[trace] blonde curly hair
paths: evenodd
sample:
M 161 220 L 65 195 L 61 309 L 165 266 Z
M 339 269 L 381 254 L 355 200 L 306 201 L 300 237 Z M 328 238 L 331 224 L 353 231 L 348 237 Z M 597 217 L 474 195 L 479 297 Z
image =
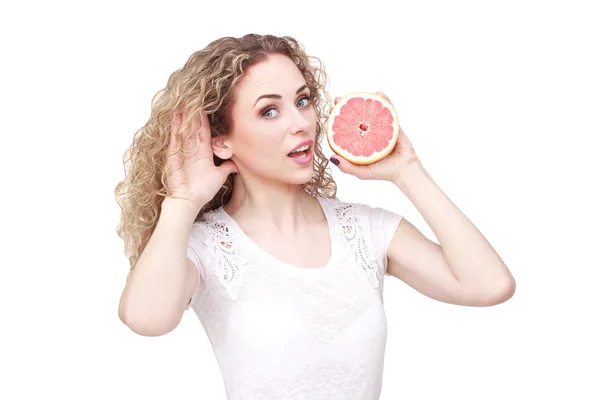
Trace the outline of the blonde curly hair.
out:
M 131 272 L 150 238 L 160 216 L 161 204 L 165 196 L 171 195 L 166 178 L 168 173 L 165 169 L 171 132 L 171 124 L 176 113 L 186 111 L 188 116 L 196 115 L 202 110 L 208 114 L 212 138 L 228 133 L 231 124 L 230 113 L 234 98 L 234 88 L 247 68 L 264 60 L 271 54 L 284 54 L 294 62 L 304 77 L 311 94 L 311 103 L 317 114 L 317 134 L 315 146 L 315 157 L 312 180 L 301 186 L 309 195 L 335 198 L 337 189 L 328 167 L 328 161 L 323 154 L 320 143 L 323 137 L 326 119 L 330 111 L 331 99 L 326 89 L 327 79 L 322 62 L 316 57 L 308 56 L 299 42 L 288 36 L 278 37 L 270 35 L 249 34 L 240 38 L 226 37 L 211 42 L 207 47 L 192 54 L 182 68 L 171 74 L 165 88 L 156 93 L 152 100 L 151 114 L 145 125 L 135 133 L 132 143 L 123 156 L 126 177 L 116 185 L 114 193 L 121 210 L 121 215 L 117 230 L 118 236 L 124 241 L 125 253 L 129 260 Z M 233 189 L 233 176 L 230 175 L 216 195 L 199 212 L 196 221 L 202 218 L 204 213 L 226 204 L 230 200 Z M 191 123 L 191 117 L 182 123 L 181 131 L 188 129 Z M 215 165 L 219 165 L 224 161 L 214 156 Z M 178 148 L 182 155 L 181 140 L 178 134 Z

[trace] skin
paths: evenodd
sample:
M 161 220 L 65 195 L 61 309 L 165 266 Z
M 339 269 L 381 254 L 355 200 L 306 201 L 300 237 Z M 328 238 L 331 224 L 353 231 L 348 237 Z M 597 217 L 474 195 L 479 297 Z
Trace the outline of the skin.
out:
M 302 141 L 316 137 L 316 113 L 305 101 L 306 91 L 296 92 L 306 83 L 296 66 L 284 56 L 274 56 L 250 68 L 236 87 L 236 101 L 233 107 L 233 128 L 226 137 L 211 139 L 207 118 L 204 114 L 199 134 L 205 146 L 185 163 L 180 178 L 188 184 L 201 173 L 201 187 L 190 187 L 192 192 L 218 187 L 229 173 L 237 171 L 233 196 L 224 210 L 233 218 L 248 237 L 274 257 L 301 268 L 315 268 L 325 265 L 332 256 L 327 221 L 318 201 L 304 192 L 300 185 L 312 178 L 312 165 L 300 166 L 288 158 L 288 153 Z M 515 291 L 515 279 L 492 246 L 460 209 L 454 205 L 426 171 L 405 133 L 401 129 L 398 140 L 390 155 L 378 162 L 365 166 L 354 165 L 341 158 L 332 158 L 332 162 L 343 172 L 361 179 L 373 179 L 391 182 L 413 203 L 435 235 L 439 244 L 427 238 L 406 218 L 401 221 L 387 250 L 388 273 L 429 297 L 447 303 L 470 306 L 492 306 L 508 300 Z M 198 283 L 198 271 L 185 252 L 193 222 L 199 206 L 189 199 L 190 193 L 184 192 L 181 198 L 170 197 L 164 200 L 159 222 L 133 273 L 129 276 L 119 304 L 119 318 L 134 331 L 144 336 L 159 336 L 170 332 L 178 325 Z M 212 152 L 229 161 L 217 168 L 212 163 Z M 256 100 L 264 94 L 276 94 L 282 98 Z M 178 125 L 174 124 L 173 132 L 177 132 Z
M 307 140 L 315 140 L 316 134 L 317 117 L 309 98 L 310 94 L 302 74 L 290 59 L 281 55 L 272 55 L 267 60 L 249 68 L 235 90 L 235 102 L 232 109 L 233 129 L 227 136 L 213 140 L 213 152 L 222 159 L 229 159 L 235 163 L 238 173 L 234 179 L 235 190 L 229 203 L 224 207 L 226 212 L 234 218 L 245 234 L 264 249 L 284 262 L 306 268 L 319 267 L 327 263 L 330 257 L 330 245 L 326 218 L 317 200 L 306 194 L 300 185 L 312 179 L 312 165 L 298 165 L 288 157 L 289 152 L 300 143 Z M 298 248 L 313 248 L 312 252 L 298 252 Z M 258 98 L 272 94 L 282 98 Z
M 213 151 L 222 158 L 231 158 L 239 170 L 232 200 L 225 208 L 249 237 L 271 254 L 283 261 L 303 267 L 323 266 L 331 256 L 326 220 L 318 203 L 304 192 L 299 185 L 309 180 L 312 174 L 310 166 L 299 166 L 288 159 L 287 154 L 298 142 L 316 137 L 316 116 L 312 107 L 303 107 L 302 94 L 295 93 L 304 83 L 301 73 L 289 59 L 283 56 L 273 56 L 265 62 L 253 66 L 237 88 L 237 100 L 233 111 L 234 129 L 227 138 L 214 141 Z M 391 154 L 382 160 L 368 166 L 357 166 L 337 156 L 332 160 L 341 171 L 355 176 L 360 179 L 373 179 L 391 182 L 410 199 L 429 225 L 440 243 L 428 239 L 406 218 L 401 222 L 387 251 L 389 274 L 429 297 L 447 303 L 470 306 L 489 306 L 501 303 L 512 297 L 516 287 L 515 279 L 492 246 L 460 209 L 447 197 L 424 168 L 403 129 Z M 262 99 L 254 106 L 258 96 L 270 93 L 282 95 L 282 99 Z M 263 114 L 264 107 L 271 105 L 276 106 L 276 111 Z M 299 248 L 311 248 L 312 252 L 297 252 Z M 383 92 L 377 92 L 382 96 L 392 103 Z
M 398 140 L 390 155 L 374 164 L 363 166 L 354 165 L 340 157 L 335 157 L 335 162 L 341 171 L 353 175 L 362 180 L 371 179 L 391 182 L 411 201 L 434 233 L 439 244 L 427 238 L 407 219 L 402 220 L 387 250 L 388 266 L 387 272 L 430 298 L 446 303 L 468 306 L 493 306 L 506 301 L 512 297 L 516 289 L 516 282 L 510 271 L 492 246 L 477 228 L 438 186 L 420 161 L 410 140 L 400 127 Z M 377 93 L 393 103 L 382 91 Z
M 300 166 L 288 157 L 288 153 L 300 143 L 316 137 L 316 113 L 307 100 L 308 90 L 297 91 L 306 83 L 296 66 L 284 56 L 274 56 L 265 61 L 248 69 L 236 88 L 236 100 L 233 106 L 233 127 L 226 137 L 211 139 L 208 117 L 204 114 L 195 116 L 190 127 L 182 136 L 184 148 L 194 149 L 196 144 L 195 136 L 200 136 L 200 145 L 195 152 L 184 158 L 177 154 L 176 136 L 186 115 L 175 115 L 172 126 L 169 162 L 177 173 L 170 178 L 175 195 L 165 198 L 161 205 L 161 214 L 152 235 L 127 281 L 119 303 L 119 317 L 132 331 L 145 336 L 158 336 L 166 334 L 178 326 L 198 283 L 198 270 L 185 253 L 193 223 L 199 210 L 216 192 L 230 173 L 237 172 L 233 197 L 226 208 L 250 239 L 277 258 L 302 268 L 321 267 L 330 259 L 329 231 L 326 220 L 318 201 L 306 194 L 300 185 L 312 178 L 312 165 Z M 228 161 L 217 167 L 213 162 L 213 153 Z M 265 94 L 277 94 L 280 98 L 261 99 L 257 104 L 257 98 Z M 311 252 L 297 252 L 298 248 L 303 249 L 310 248 Z

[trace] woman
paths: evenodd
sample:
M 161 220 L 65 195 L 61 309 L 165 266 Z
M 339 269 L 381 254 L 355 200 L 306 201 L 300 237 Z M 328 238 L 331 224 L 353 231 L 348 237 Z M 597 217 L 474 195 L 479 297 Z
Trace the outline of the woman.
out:
M 357 166 L 335 156 L 330 160 L 340 169 L 361 179 L 375 179 L 393 182 L 412 201 L 439 239 L 441 246 L 429 240 L 401 216 L 383 209 L 339 201 L 320 146 L 330 101 L 325 89 L 326 76 L 318 60 L 307 56 L 297 41 L 288 37 L 249 35 L 241 38 L 222 38 L 193 54 L 183 68 L 172 74 L 165 89 L 155 101 L 149 121 L 138 133 L 128 153 L 129 170 L 124 181 L 117 186 L 116 194 L 123 211 L 118 233 L 125 242 L 131 268 L 119 307 L 119 318 L 137 334 L 152 336 L 167 334 L 177 326 L 185 310 L 192 308 L 202 323 L 217 356 L 229 398 L 378 399 L 380 392 L 387 326 L 382 301 L 383 278 L 386 273 L 400 279 L 427 296 L 448 303 L 485 307 L 509 300 L 515 289 L 514 279 L 492 247 L 464 215 L 450 201 L 427 174 L 403 131 L 392 154 L 371 166 Z

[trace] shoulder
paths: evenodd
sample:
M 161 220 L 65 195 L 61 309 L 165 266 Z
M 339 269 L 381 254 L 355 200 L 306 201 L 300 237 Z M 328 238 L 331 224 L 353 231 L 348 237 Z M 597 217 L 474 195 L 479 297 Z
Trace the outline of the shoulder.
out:
M 188 241 L 188 252 L 195 256 L 195 262 L 202 261 L 206 262 L 205 257 L 211 254 L 211 250 L 217 242 L 223 241 L 224 238 L 230 235 L 231 230 L 222 216 L 218 209 L 203 213 L 202 217 L 195 221 L 192 225 Z
M 368 205 L 364 203 L 343 201 L 337 198 L 327 198 L 321 197 L 322 201 L 327 207 L 329 212 L 333 213 L 336 216 L 349 218 L 349 217 L 377 222 L 389 220 L 392 223 L 399 223 L 403 216 L 400 214 L 382 207 Z
M 375 245 L 386 250 L 390 243 L 404 217 L 400 213 L 392 211 L 382 207 L 374 206 L 363 203 L 343 201 L 336 198 L 322 198 L 323 202 L 326 206 L 328 212 L 332 219 L 343 226 L 350 224 L 355 224 L 365 233 L 369 236 Z
M 231 230 L 227 220 L 223 214 L 221 208 L 216 209 L 205 212 L 200 218 L 193 223 L 191 231 L 191 238 L 204 239 L 214 236 L 220 236 L 227 235 Z
M 370 207 L 368 205 L 354 202 L 350 202 L 341 200 L 337 198 L 320 197 L 321 203 L 323 204 L 325 211 L 334 217 L 339 218 L 358 217 L 367 213 L 368 213 Z

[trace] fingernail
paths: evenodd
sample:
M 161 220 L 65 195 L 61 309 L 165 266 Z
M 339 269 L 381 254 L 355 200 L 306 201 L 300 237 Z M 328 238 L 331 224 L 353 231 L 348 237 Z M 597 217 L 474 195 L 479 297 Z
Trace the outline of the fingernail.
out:
M 337 158 L 333 157 L 330 157 L 330 161 L 337 166 L 337 164 L 338 166 L 340 162 Z

